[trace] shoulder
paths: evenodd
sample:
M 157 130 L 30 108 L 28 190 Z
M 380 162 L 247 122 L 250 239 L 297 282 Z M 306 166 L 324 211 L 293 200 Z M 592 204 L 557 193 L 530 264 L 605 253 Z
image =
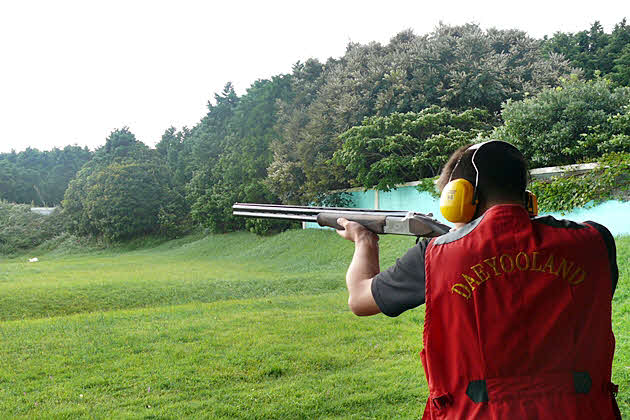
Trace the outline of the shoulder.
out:
M 587 221 L 580 223 L 571 220 L 561 219 L 557 219 L 551 216 L 545 216 L 541 217 L 532 218 L 532 223 L 539 224 L 554 228 L 572 230 L 586 230 L 588 235 L 595 237 L 601 237 L 609 250 L 615 248 L 614 238 L 608 229 L 604 226 L 596 222 L 591 221 Z
M 619 274 L 616 259 L 616 246 L 614 238 L 609 230 L 604 226 L 596 222 L 590 221 L 579 223 L 568 220 L 560 220 L 556 219 L 551 216 L 545 216 L 532 219 L 533 223 L 539 223 L 556 228 L 562 228 L 572 230 L 577 230 L 587 229 L 587 240 L 599 237 L 604 244 L 610 270 L 612 285 L 612 293 L 614 294 L 618 280 Z
M 557 219 L 552 216 L 548 215 L 546 216 L 536 217 L 532 219 L 532 223 L 545 225 L 554 228 L 577 230 L 586 229 L 591 230 L 593 235 L 597 235 L 601 236 L 608 247 L 612 244 L 614 247 L 614 239 L 611 233 L 605 226 L 593 221 L 587 221 L 580 223 L 571 220 L 563 219 Z
M 594 228 L 599 234 L 602 238 L 604 243 L 606 246 L 608 253 L 610 261 L 616 260 L 616 246 L 614 238 L 609 230 L 604 226 L 598 223 L 591 221 L 587 221 L 583 223 Z
M 616 246 L 614 238 L 609 230 L 604 226 L 598 223 L 592 221 L 588 221 L 584 223 L 592 227 L 598 231 L 601 236 L 606 247 L 612 282 L 612 294 L 614 295 L 618 282 L 619 276 L 619 271 L 616 259 Z
M 468 223 L 464 226 L 458 229 L 451 231 L 432 240 L 431 245 L 436 246 L 448 244 L 456 241 L 463 238 L 473 232 L 483 219 L 485 214 L 478 218 Z
M 537 223 L 556 228 L 575 229 L 583 229 L 589 227 L 585 224 L 577 223 L 577 222 L 565 219 L 557 219 L 552 216 L 549 215 L 545 216 L 541 216 L 533 218 L 532 221 L 533 223 Z
M 583 223 L 596 229 L 603 238 L 607 245 L 612 242 L 613 246 L 614 244 L 614 239 L 610 231 L 604 226 L 596 222 L 592 221 L 587 221 Z

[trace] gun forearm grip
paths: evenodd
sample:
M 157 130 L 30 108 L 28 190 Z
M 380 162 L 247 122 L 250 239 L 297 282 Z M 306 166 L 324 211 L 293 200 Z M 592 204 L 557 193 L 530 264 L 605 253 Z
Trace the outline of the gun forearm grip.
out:
M 359 223 L 371 231 L 378 234 L 383 233 L 386 220 L 386 216 L 374 215 L 359 215 L 351 213 L 321 213 L 317 215 L 317 223 L 321 226 L 331 227 L 340 230 L 345 230 L 342 226 L 337 223 L 337 218 L 342 218 Z

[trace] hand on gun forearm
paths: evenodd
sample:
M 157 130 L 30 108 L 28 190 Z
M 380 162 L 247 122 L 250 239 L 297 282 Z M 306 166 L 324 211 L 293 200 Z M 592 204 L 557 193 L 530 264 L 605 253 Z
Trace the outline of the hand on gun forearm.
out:
M 337 223 L 343 227 L 344 227 L 344 230 L 337 230 L 337 233 L 344 238 L 353 242 L 357 243 L 358 241 L 367 240 L 378 242 L 379 238 L 377 235 L 366 228 L 362 225 L 356 222 L 350 221 L 344 218 L 337 219 Z

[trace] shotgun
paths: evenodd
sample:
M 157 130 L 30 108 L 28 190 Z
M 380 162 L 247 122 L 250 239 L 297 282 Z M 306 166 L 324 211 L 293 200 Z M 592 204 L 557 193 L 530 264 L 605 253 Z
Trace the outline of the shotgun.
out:
M 432 214 L 425 214 L 407 211 L 399 211 L 330 207 L 291 206 L 272 204 L 237 203 L 233 205 L 233 216 L 290 220 L 306 222 L 314 222 L 321 226 L 331 227 L 340 230 L 344 228 L 337 223 L 337 218 L 343 218 L 360 223 L 369 230 L 378 234 L 393 234 L 424 237 L 434 237 L 446 234 L 451 227 L 441 223 L 432 217 Z

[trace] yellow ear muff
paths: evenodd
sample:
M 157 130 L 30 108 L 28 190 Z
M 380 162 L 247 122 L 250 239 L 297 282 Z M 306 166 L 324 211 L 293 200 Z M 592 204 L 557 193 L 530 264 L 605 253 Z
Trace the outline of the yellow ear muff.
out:
M 444 188 L 441 194 L 440 201 L 440 210 L 445 219 L 454 223 L 466 223 L 472 220 L 475 213 L 477 203 L 474 200 L 474 188 L 471 182 L 461 178 L 450 181 Z
M 538 203 L 536 195 L 531 192 L 532 191 L 527 190 L 525 191 L 526 197 L 526 208 L 530 216 L 530 217 L 534 217 L 538 215 Z

